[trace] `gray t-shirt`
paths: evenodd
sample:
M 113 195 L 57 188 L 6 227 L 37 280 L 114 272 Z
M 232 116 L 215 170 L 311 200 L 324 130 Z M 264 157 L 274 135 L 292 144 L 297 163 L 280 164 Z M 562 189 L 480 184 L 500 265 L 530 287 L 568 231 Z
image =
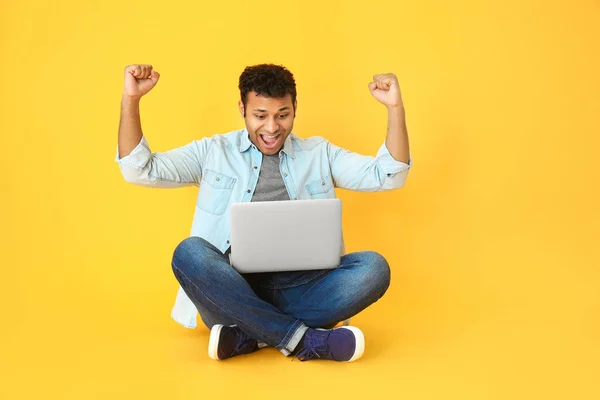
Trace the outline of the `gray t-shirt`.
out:
M 280 161 L 279 157 L 279 153 L 272 155 L 263 155 L 263 159 L 256 188 L 251 200 L 252 202 L 261 201 L 267 201 L 290 200 L 287 190 L 279 169 L 279 165 Z M 229 254 L 231 250 L 231 246 L 225 251 L 225 255 Z
M 272 155 L 263 155 L 263 159 L 256 188 L 251 201 L 271 201 L 290 200 L 286 187 L 280 172 L 279 166 L 280 162 L 279 153 Z

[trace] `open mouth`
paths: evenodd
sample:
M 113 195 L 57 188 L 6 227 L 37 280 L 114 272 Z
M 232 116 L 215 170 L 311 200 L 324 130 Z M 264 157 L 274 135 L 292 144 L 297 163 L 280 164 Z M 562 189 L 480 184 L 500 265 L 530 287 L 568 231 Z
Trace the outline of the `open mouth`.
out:
M 260 138 L 264 146 L 268 149 L 272 149 L 279 145 L 280 140 L 282 135 L 281 134 L 270 136 L 272 135 L 265 135 L 259 134 Z

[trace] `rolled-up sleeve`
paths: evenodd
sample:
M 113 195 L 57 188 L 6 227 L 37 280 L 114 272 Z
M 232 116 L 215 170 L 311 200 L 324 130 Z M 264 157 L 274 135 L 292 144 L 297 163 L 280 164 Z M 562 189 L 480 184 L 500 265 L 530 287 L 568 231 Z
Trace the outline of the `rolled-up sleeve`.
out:
M 163 152 L 152 152 L 144 135 L 128 156 L 120 157 L 117 144 L 115 161 L 119 164 L 120 169 L 125 181 L 138 185 L 161 188 L 173 188 L 187 186 L 199 186 L 202 174 L 202 166 L 209 150 L 210 142 L 209 137 L 193 141 L 181 147 Z
M 390 190 L 400 188 L 404 185 L 409 171 L 412 164 L 412 159 L 410 159 L 408 164 L 394 159 L 391 155 L 384 141 L 377 153 L 375 157 L 363 155 L 346 150 L 328 142 L 327 147 L 328 154 L 333 180 L 336 187 L 357 191 L 363 191 L 368 192 Z

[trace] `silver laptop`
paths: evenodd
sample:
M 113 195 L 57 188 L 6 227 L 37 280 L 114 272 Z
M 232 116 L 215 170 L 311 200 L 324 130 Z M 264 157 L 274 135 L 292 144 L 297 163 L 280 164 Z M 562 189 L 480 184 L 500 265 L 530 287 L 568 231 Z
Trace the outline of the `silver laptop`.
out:
M 239 273 L 247 273 L 325 269 L 333 269 L 339 266 L 341 257 L 340 253 L 342 229 L 342 217 L 341 200 L 337 198 L 327 199 L 276 201 L 233 203 L 230 208 L 230 243 L 231 247 L 230 263 Z

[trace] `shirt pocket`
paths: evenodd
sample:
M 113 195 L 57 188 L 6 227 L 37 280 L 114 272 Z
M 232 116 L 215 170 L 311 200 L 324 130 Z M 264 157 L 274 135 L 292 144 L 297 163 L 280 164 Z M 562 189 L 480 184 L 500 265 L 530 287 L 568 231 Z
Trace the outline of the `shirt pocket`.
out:
M 199 195 L 198 197 L 197 206 L 206 212 L 217 215 L 223 214 L 228 205 L 237 179 L 209 169 L 205 169 L 202 175 Z
M 326 175 L 316 180 L 311 182 L 310 182 L 305 186 L 312 199 L 329 198 L 328 192 L 333 188 L 333 183 L 330 175 Z

